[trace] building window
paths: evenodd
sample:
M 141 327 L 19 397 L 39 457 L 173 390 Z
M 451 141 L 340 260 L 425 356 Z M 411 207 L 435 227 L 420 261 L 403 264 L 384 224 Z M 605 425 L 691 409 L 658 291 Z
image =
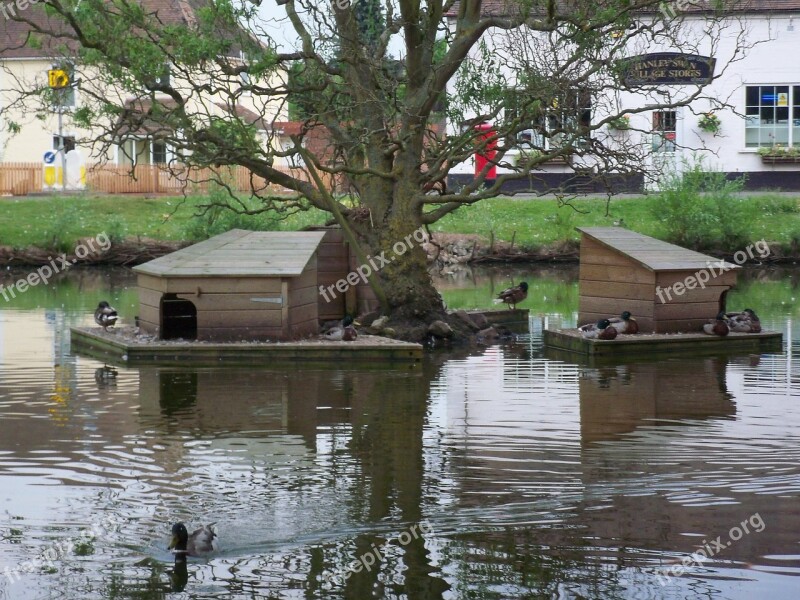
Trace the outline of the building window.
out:
M 169 160 L 167 143 L 161 140 L 156 140 L 140 138 L 132 138 L 122 141 L 119 146 L 118 164 L 124 166 L 129 166 L 141 164 L 166 164 Z
M 76 149 L 76 141 L 74 136 L 63 136 L 64 152 L 66 153 Z M 53 137 L 53 150 L 57 151 L 61 149 L 61 136 L 55 135 Z
M 746 147 L 763 147 L 800 145 L 800 86 L 782 86 L 769 85 L 765 86 L 746 86 L 746 113 L 745 136 Z
M 572 90 L 553 100 L 549 109 L 544 110 L 539 99 L 528 98 L 521 90 L 508 90 L 505 107 L 505 117 L 507 123 L 518 120 L 522 129 L 508 140 L 509 144 L 521 149 L 554 150 L 567 145 L 577 148 L 587 147 L 590 137 L 589 129 L 592 114 L 591 95 L 585 90 Z
M 654 152 L 663 153 L 672 153 L 676 151 L 677 126 L 677 112 L 673 110 L 667 111 L 653 111 L 652 142 L 652 148 Z
M 164 164 L 168 162 L 167 157 L 167 145 L 164 141 L 154 140 L 152 143 L 152 154 L 153 160 L 151 161 L 155 164 Z

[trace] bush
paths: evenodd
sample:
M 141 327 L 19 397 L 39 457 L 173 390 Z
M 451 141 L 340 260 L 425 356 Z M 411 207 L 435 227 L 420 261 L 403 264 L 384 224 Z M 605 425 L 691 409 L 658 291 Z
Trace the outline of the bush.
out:
M 662 190 L 652 201 L 651 210 L 664 224 L 668 240 L 679 245 L 700 249 L 719 248 L 734 250 L 747 243 L 750 217 L 754 211 L 754 205 L 737 196 L 744 186 L 744 178 L 729 181 L 723 173 L 706 171 L 701 162 L 678 173 L 668 174 L 662 181 Z
M 194 213 L 187 221 L 184 227 L 184 236 L 186 240 L 195 242 L 204 240 L 236 228 L 257 231 L 271 231 L 279 229 L 278 220 L 274 214 L 266 212 L 252 215 L 238 213 L 224 205 L 229 202 L 233 203 L 227 191 L 223 186 L 216 185 L 209 192 L 207 196 L 192 199 Z M 250 210 L 256 210 L 259 206 L 259 201 L 255 198 L 250 198 L 242 201 L 243 206 Z

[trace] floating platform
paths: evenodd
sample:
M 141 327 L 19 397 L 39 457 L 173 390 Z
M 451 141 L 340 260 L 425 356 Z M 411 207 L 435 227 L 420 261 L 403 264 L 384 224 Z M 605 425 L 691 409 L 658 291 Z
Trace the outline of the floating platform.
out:
M 135 335 L 132 328 L 119 328 L 105 332 L 99 327 L 71 328 L 71 345 L 73 352 L 107 362 L 125 366 L 188 364 L 193 366 L 210 367 L 223 365 L 244 366 L 256 365 L 265 366 L 303 363 L 304 365 L 325 367 L 345 365 L 349 366 L 382 368 L 398 366 L 415 366 L 421 362 L 423 355 L 423 345 L 376 336 L 360 335 L 354 342 L 334 342 L 321 339 L 310 339 L 299 341 L 271 342 L 231 342 L 221 343 L 175 340 L 159 340 L 149 336 Z
M 764 331 L 760 333 L 731 333 L 726 337 L 712 336 L 701 333 L 679 333 L 620 335 L 614 340 L 585 339 L 577 329 L 544 330 L 543 343 L 547 349 L 553 349 L 563 352 L 595 357 L 645 357 L 656 354 L 673 354 L 678 355 L 705 354 L 782 352 L 782 333 L 778 332 Z

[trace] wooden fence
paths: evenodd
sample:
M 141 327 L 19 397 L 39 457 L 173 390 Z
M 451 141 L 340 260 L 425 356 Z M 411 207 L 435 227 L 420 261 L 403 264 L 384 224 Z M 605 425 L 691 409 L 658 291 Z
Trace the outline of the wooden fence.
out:
M 86 185 L 88 191 L 112 194 L 141 193 L 154 193 L 175 194 L 207 191 L 214 181 L 223 181 L 236 191 L 264 193 L 280 193 L 286 189 L 270 183 L 240 166 L 202 169 L 160 165 L 137 165 L 132 171 L 130 166 L 91 165 L 87 168 Z M 0 195 L 20 196 L 43 191 L 43 166 L 38 163 L 0 163 Z M 300 168 L 279 167 L 280 170 L 300 180 L 309 181 L 308 173 Z M 332 176 L 326 176 L 326 183 L 338 191 L 340 187 Z

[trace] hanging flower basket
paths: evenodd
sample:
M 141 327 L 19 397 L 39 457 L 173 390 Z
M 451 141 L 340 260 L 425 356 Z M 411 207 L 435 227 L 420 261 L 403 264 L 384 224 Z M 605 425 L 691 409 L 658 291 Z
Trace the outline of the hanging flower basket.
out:
M 705 114 L 699 119 L 698 124 L 699 128 L 706 133 L 710 133 L 715 135 L 718 134 L 721 128 L 721 122 L 719 118 L 716 114 L 710 112 Z
M 623 115 L 609 121 L 608 125 L 609 129 L 617 131 L 622 131 L 629 130 L 631 126 L 630 123 L 630 119 L 629 115 Z

